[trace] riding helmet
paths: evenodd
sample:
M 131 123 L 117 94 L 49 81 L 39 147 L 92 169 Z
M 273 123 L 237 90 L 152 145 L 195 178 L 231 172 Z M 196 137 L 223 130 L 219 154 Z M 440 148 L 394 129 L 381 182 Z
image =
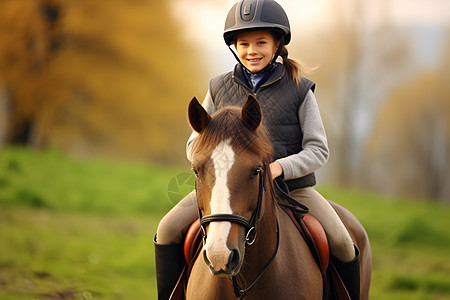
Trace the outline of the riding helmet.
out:
M 291 32 L 288 18 L 282 7 L 276 2 L 272 0 L 243 0 L 236 3 L 230 10 L 227 16 L 224 29 L 224 37 L 225 43 L 229 46 L 233 43 L 236 33 L 244 31 L 258 30 L 265 29 L 274 31 L 280 34 L 284 39 L 284 45 L 289 44 L 291 37 Z

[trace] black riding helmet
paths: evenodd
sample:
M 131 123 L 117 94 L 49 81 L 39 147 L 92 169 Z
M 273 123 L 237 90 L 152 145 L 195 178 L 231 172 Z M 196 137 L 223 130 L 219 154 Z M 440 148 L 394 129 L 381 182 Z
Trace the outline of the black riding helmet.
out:
M 268 30 L 274 33 L 280 41 L 280 44 L 271 63 L 275 62 L 283 46 L 289 44 L 291 37 L 290 24 L 287 16 L 283 8 L 276 2 L 272 0 L 241 0 L 234 5 L 230 10 L 227 16 L 223 34 L 225 42 L 230 49 L 237 60 L 241 63 L 236 53 L 231 49 L 231 45 L 235 40 L 236 34 L 254 30 Z
M 284 37 L 284 43 L 285 45 L 289 44 L 291 37 L 290 25 L 287 15 L 281 6 L 276 2 L 272 0 L 243 0 L 236 3 L 230 10 L 227 16 L 223 35 L 225 42 L 228 46 L 234 41 L 234 37 L 237 33 L 252 30 L 272 30 L 279 31 Z

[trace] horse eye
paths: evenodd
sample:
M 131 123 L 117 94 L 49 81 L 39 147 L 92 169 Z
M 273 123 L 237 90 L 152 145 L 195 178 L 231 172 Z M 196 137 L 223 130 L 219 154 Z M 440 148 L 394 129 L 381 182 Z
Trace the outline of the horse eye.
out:
M 197 178 L 199 177 L 199 175 L 198 170 L 194 167 L 192 167 L 192 170 Z
M 255 168 L 253 172 L 252 177 L 254 177 L 258 176 L 261 172 L 261 167 L 256 167 L 258 168 Z

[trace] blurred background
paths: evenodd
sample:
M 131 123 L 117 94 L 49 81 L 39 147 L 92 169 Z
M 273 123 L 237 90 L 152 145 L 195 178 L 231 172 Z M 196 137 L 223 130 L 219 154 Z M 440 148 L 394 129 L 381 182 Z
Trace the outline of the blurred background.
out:
M 222 40 L 224 18 L 235 0 L 210 1 L 194 0 L 148 1 L 64 1 L 52 0 L 24 1 L 2 0 L 0 4 L 0 146 L 15 144 L 39 149 L 54 148 L 75 156 L 103 156 L 178 164 L 187 164 L 184 153 L 184 145 L 190 131 L 186 121 L 186 105 L 193 96 L 202 99 L 206 92 L 208 78 L 230 70 L 236 62 Z M 280 0 L 291 21 L 293 39 L 288 48 L 291 56 L 311 67 L 319 67 L 311 74 L 302 74 L 317 82 L 317 96 L 328 135 L 331 151 L 330 161 L 320 173 L 321 181 L 366 188 L 385 194 L 450 201 L 450 89 L 448 80 L 450 73 L 450 2 L 445 0 L 309 1 Z
M 176 163 L 185 163 L 184 147 L 189 131 L 185 115 L 187 103 L 193 96 L 204 97 L 209 77 L 231 70 L 235 62 L 222 40 L 224 17 L 234 1 L 173 0 L 169 1 L 115 1 L 107 2 L 42 0 L 38 1 L 4 1 L 0 2 L 0 145 L 19 144 L 37 148 L 56 148 L 71 154 L 86 156 L 99 155 Z M 380 192 L 450 201 L 450 96 L 448 80 L 450 71 L 450 4 L 447 0 L 383 1 L 281 1 L 292 23 L 293 40 L 289 47 L 292 57 L 318 69 L 311 74 L 303 74 L 318 83 L 317 96 L 329 138 L 332 156 L 328 165 L 321 173 L 324 180 L 341 184 L 367 187 Z
M 192 97 L 204 98 L 210 77 L 230 71 L 236 63 L 222 39 L 225 17 L 235 0 L 115 0 L 101 1 L 79 0 L 0 0 L 0 299 L 157 299 L 152 239 L 160 218 L 194 186 L 185 153 L 185 143 L 191 131 L 186 118 L 187 106 Z M 288 47 L 290 55 L 316 71 L 302 74 L 317 83 L 316 93 L 331 150 L 330 161 L 318 172 L 320 193 L 346 207 L 357 216 L 368 232 L 374 254 L 371 299 L 396 300 L 449 299 L 450 291 L 450 222 L 450 0 L 278 0 L 290 18 L 293 39 Z

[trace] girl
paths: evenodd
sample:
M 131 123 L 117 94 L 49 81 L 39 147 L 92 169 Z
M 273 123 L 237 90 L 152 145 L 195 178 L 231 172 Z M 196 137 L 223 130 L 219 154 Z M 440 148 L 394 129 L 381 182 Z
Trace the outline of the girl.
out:
M 321 222 L 327 234 L 334 259 L 352 299 L 359 299 L 359 252 L 343 224 L 330 204 L 313 187 L 316 183 L 314 172 L 326 163 L 329 153 L 326 136 L 314 94 L 315 83 L 300 77 L 299 65 L 293 60 L 288 58 L 288 52 L 285 45 L 289 44 L 291 37 L 290 25 L 286 13 L 280 5 L 272 0 L 244 0 L 235 4 L 228 14 L 225 25 L 224 39 L 238 62 L 233 71 L 218 76 L 210 80 L 209 87 L 203 106 L 210 115 L 224 106 L 233 105 L 243 105 L 249 93 L 254 94 L 260 104 L 263 114 L 263 120 L 274 148 L 275 160 L 270 166 L 273 178 L 280 177 L 285 181 L 289 189 L 291 197 L 308 207 L 311 214 Z M 198 217 L 198 213 L 195 192 L 191 192 L 161 220 L 155 238 L 155 250 L 157 274 L 158 295 L 159 299 L 168 299 L 184 264 L 181 248 L 181 243 L 189 225 Z M 191 154 L 197 135 L 194 131 L 187 143 L 187 159 L 192 160 Z M 283 64 L 276 62 L 278 56 L 282 56 Z M 231 49 L 234 45 L 236 52 Z

